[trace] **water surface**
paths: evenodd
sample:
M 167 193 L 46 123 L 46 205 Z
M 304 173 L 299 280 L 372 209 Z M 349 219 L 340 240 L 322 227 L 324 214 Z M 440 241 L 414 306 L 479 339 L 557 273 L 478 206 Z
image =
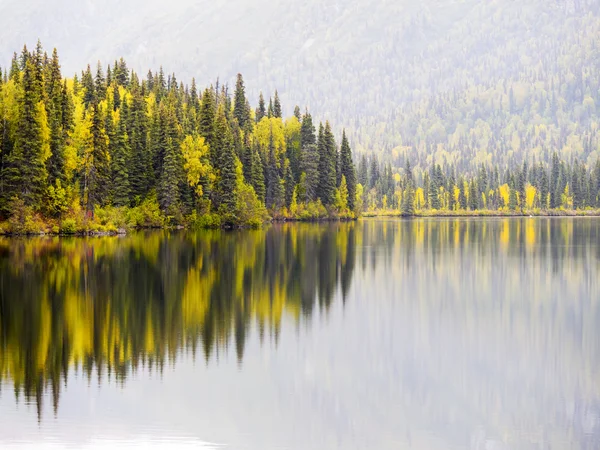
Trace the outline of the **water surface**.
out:
M 258 231 L 218 232 L 139 233 L 125 237 L 0 239 L 0 448 L 44 443 L 45 447 L 111 448 L 116 444 L 152 448 L 331 449 L 335 448 L 420 449 L 547 449 L 600 448 L 600 219 L 363 219 L 357 223 L 277 225 Z

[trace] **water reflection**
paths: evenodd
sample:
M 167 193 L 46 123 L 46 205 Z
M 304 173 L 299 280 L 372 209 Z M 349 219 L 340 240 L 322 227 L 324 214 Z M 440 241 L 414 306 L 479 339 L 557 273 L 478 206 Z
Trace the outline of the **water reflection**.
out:
M 34 402 L 40 415 L 46 398 L 60 411 L 59 396 L 79 381 L 72 374 L 75 370 L 106 385 L 109 376 L 123 386 L 124 395 L 151 387 L 157 391 L 154 400 L 132 394 L 129 402 L 146 411 L 142 420 L 160 424 L 162 433 L 177 423 L 184 435 L 205 442 L 228 442 L 235 448 L 437 448 L 508 449 L 600 448 L 600 219 L 512 219 L 366 220 L 355 223 L 316 225 L 281 225 L 258 231 L 136 234 L 125 238 L 0 240 L 0 385 L 13 387 L 19 401 Z M 131 429 L 134 420 L 107 408 L 104 416 L 95 410 L 87 420 L 105 422 L 110 429 L 119 420 Z M 160 382 L 150 384 L 144 370 L 160 371 L 173 368 Z M 70 395 L 71 405 L 86 402 L 90 392 L 84 387 Z M 163 411 L 160 406 L 167 399 L 183 412 Z M 107 405 L 117 400 L 113 392 L 102 393 Z M 67 422 L 59 416 L 55 427 Z
M 328 309 L 338 282 L 344 296 L 351 280 L 355 257 L 355 224 L 276 226 L 265 231 L 177 233 L 158 232 L 137 234 L 124 238 L 58 239 L 0 239 L 0 377 L 12 379 L 16 396 L 24 395 L 27 402 L 35 398 L 40 415 L 44 389 L 51 389 L 55 411 L 58 406 L 62 380 L 66 381 L 70 369 L 80 367 L 89 378 L 94 371 L 100 381 L 104 370 L 121 381 L 142 364 L 162 371 L 166 360 L 174 363 L 181 348 L 190 348 L 194 354 L 200 350 L 208 363 L 212 354 L 234 345 L 240 366 L 243 360 L 246 336 L 251 322 L 255 320 L 262 338 L 266 330 L 277 341 L 283 314 L 290 314 L 297 321 L 310 316 L 314 307 Z

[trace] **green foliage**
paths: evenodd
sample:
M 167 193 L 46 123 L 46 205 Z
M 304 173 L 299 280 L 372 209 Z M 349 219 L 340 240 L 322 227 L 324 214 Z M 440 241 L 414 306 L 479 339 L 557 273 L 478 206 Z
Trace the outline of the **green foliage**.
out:
M 60 230 L 59 230 L 61 234 L 72 235 L 77 233 L 78 231 L 77 223 L 75 219 L 73 218 L 67 218 L 62 221 L 60 226 Z
M 194 80 L 190 89 L 177 81 L 174 75 L 165 76 L 162 69 L 141 79 L 121 59 L 105 72 L 99 63 L 93 77 L 90 66 L 73 80 L 62 80 L 57 52 L 46 59 L 39 43 L 34 53 L 23 50 L 10 79 L 0 83 L 0 217 L 11 217 L 15 229 L 33 229 L 41 211 L 49 220 L 48 229 L 60 228 L 58 220 L 75 220 L 77 232 L 115 232 L 117 228 L 155 227 L 198 223 L 203 215 L 218 214 L 220 226 L 254 226 L 268 220 L 267 205 L 275 217 L 287 218 L 292 201 L 305 217 L 335 217 L 354 202 L 352 181 L 355 175 L 350 148 L 346 138 L 339 159 L 331 126 L 327 123 L 317 147 L 310 113 L 306 112 L 300 121 L 299 107 L 294 108 L 294 116 L 283 121 L 281 100 L 276 92 L 267 112 L 263 101 L 259 103 L 255 123 L 247 100 L 242 75 L 238 76 L 233 101 L 226 86 L 206 87 L 200 99 Z M 12 208 L 13 197 L 32 209 L 17 214 Z M 319 189 L 321 202 L 312 204 Z M 320 163 L 325 169 L 324 176 L 318 171 Z M 341 188 L 342 171 L 347 184 Z M 218 223 L 212 219 L 207 219 L 207 225 Z

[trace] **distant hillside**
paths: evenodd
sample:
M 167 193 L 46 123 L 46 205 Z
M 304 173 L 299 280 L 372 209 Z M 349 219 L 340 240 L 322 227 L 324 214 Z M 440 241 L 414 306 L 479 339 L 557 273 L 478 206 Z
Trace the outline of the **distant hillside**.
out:
M 287 115 L 295 103 L 348 129 L 353 148 L 390 155 L 399 167 L 407 152 L 418 166 L 448 162 L 464 167 L 491 161 L 506 165 L 526 157 L 546 160 L 555 149 L 566 159 L 596 160 L 599 150 L 598 123 L 600 99 L 600 4 L 591 0 L 501 0 L 349 1 L 241 1 L 141 0 L 93 2 L 76 2 L 61 0 L 4 0 L 0 5 L 0 61 L 7 65 L 13 50 L 40 37 L 46 47 L 59 47 L 64 74 L 100 59 L 107 64 L 121 55 L 141 73 L 162 63 L 165 70 L 187 81 L 193 76 L 203 85 L 219 73 L 222 81 L 232 80 L 237 71 L 244 73 L 251 102 L 256 103 L 258 86 L 279 90 Z

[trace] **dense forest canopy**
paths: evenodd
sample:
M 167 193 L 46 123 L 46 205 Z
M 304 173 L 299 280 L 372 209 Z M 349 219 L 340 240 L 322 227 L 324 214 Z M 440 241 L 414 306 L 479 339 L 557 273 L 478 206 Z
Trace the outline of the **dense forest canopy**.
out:
M 280 93 L 286 116 L 294 105 L 308 106 L 313 114 L 330 119 L 337 134 L 345 127 L 356 150 L 384 155 L 398 171 L 406 153 L 416 169 L 427 170 L 433 164 L 454 164 L 459 171 L 477 172 L 480 164 L 521 165 L 524 159 L 549 162 L 554 151 L 569 164 L 576 158 L 590 167 L 598 156 L 599 63 L 600 5 L 595 0 L 493 0 L 489 1 L 465 0 L 383 1 L 359 0 L 268 2 L 174 0 L 167 9 L 162 1 L 107 1 L 100 7 L 94 2 L 38 1 L 33 9 L 16 0 L 9 0 L 0 5 L 0 39 L 4 42 L 2 60 L 9 60 L 11 49 L 20 48 L 24 37 L 33 46 L 38 37 L 61 50 L 69 76 L 80 69 L 81 61 L 112 60 L 116 54 L 123 55 L 137 72 L 163 64 L 165 69 L 209 84 L 217 74 L 232 85 L 238 72 L 245 73 L 251 104 L 258 102 L 259 89 Z
M 343 131 L 339 148 L 329 122 L 317 126 L 307 109 L 303 114 L 297 106 L 292 116 L 283 120 L 281 102 L 277 92 L 267 99 L 261 95 L 256 109 L 252 108 L 246 96 L 243 75 L 238 74 L 234 89 L 218 82 L 203 90 L 197 87 L 194 78 L 189 86 L 161 69 L 141 77 L 121 59 L 105 66 L 99 63 L 94 71 L 90 66 L 72 79 L 63 79 L 57 49 L 49 57 L 39 42 L 31 53 L 25 46 L 20 54 L 15 53 L 9 68 L 0 71 L 0 216 L 8 218 L 11 231 L 32 231 L 36 214 L 62 222 L 62 229 L 81 229 L 87 219 L 95 220 L 97 210 L 103 215 L 118 214 L 108 222 L 126 221 L 135 226 L 156 226 L 203 221 L 218 225 L 258 225 L 269 215 L 299 218 L 352 217 L 355 211 L 356 175 L 349 143 Z M 133 217 L 129 208 L 138 208 L 137 217 Z

